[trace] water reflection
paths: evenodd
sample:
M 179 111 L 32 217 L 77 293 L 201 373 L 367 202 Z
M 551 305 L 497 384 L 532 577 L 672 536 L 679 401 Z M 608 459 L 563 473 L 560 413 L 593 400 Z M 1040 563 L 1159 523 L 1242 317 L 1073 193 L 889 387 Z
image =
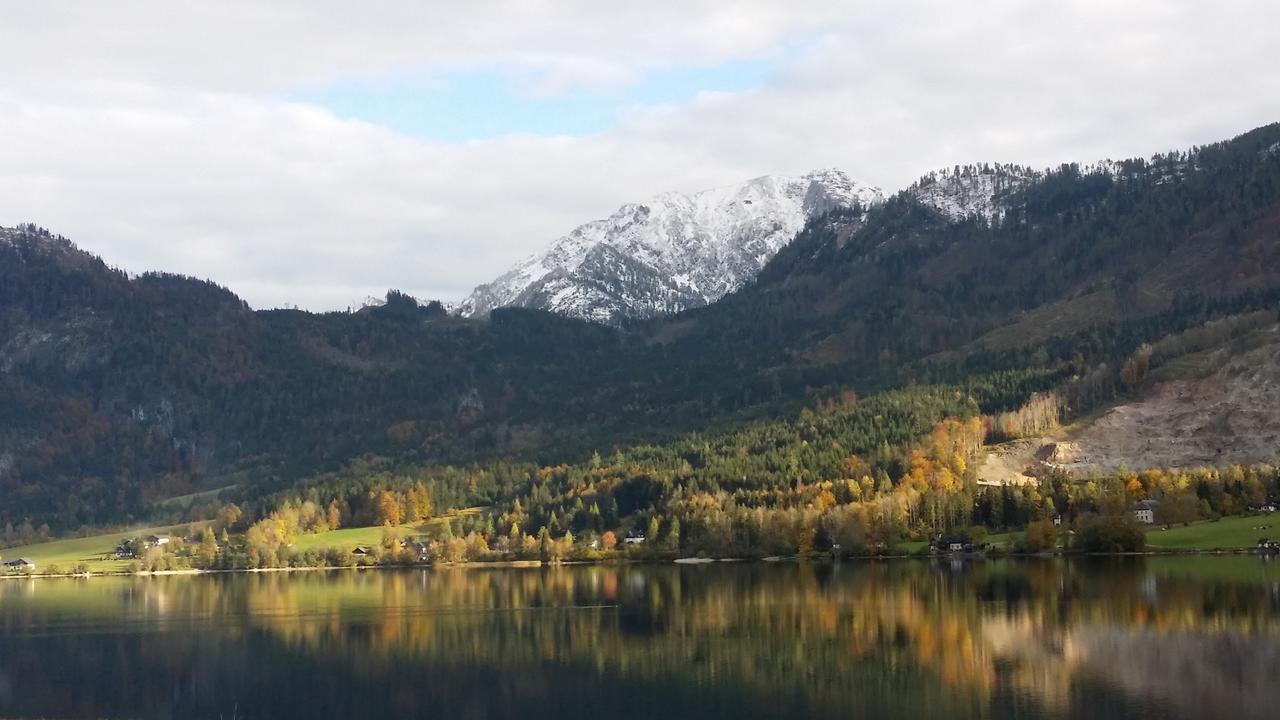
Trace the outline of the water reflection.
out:
M 361 717 L 385 713 L 471 717 L 1111 717 L 1270 718 L 1280 692 L 1268 678 L 1280 657 L 1280 576 L 1275 568 L 1244 557 L 1156 559 L 1128 562 L 845 563 L 838 565 L 587 566 L 554 568 L 291 573 L 138 579 L 0 581 L 0 717 Z

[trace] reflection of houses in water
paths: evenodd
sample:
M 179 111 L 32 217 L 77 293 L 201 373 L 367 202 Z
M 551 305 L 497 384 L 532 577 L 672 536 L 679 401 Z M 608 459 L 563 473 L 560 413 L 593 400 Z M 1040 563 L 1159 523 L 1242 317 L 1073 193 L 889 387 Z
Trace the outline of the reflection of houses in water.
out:
M 174 610 L 168 582 L 155 578 L 151 578 L 143 585 L 143 606 L 149 614 L 164 616 L 168 615 Z
M 628 592 L 638 594 L 644 592 L 647 584 L 647 580 L 645 574 L 641 572 L 633 572 L 626 573 L 624 586 Z
M 1150 601 L 1155 601 L 1158 597 L 1158 586 L 1156 577 L 1154 573 L 1148 572 L 1142 576 L 1140 583 L 1140 587 L 1143 597 Z
M 26 599 L 34 597 L 39 583 L 33 578 L 24 580 L 20 579 L 12 579 L 0 580 L 0 603 L 7 599 L 11 599 L 16 600 L 20 598 Z

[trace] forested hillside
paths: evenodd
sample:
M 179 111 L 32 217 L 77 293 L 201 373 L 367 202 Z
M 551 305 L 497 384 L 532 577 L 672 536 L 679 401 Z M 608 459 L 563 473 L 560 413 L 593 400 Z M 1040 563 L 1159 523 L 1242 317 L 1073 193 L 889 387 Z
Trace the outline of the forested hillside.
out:
M 284 490 L 300 480 L 339 477 L 350 483 L 353 458 L 375 457 L 382 473 L 398 467 L 475 468 L 502 461 L 521 467 L 591 466 L 593 454 L 636 453 L 642 446 L 699 467 L 688 438 L 723 432 L 772 433 L 795 424 L 802 408 L 891 406 L 899 415 L 872 414 L 858 433 L 835 439 L 846 447 L 813 467 L 818 480 L 847 455 L 857 455 L 892 484 L 909 471 L 913 442 L 947 417 L 963 418 L 1017 409 L 1037 391 L 1058 388 L 1070 415 L 1124 392 L 1123 365 L 1141 345 L 1224 316 L 1275 308 L 1280 297 L 1280 126 L 1271 125 L 1221 144 L 1151 158 L 1017 175 L 1018 183 L 961 183 L 966 188 L 999 187 L 1001 212 L 957 217 L 953 209 L 905 190 L 858 221 L 836 212 L 814 221 L 767 266 L 756 282 L 708 307 L 615 329 L 528 310 L 498 310 L 488 322 L 450 317 L 440 305 L 389 292 L 386 304 L 352 313 L 253 311 L 224 287 L 160 273 L 130 277 L 38 227 L 0 232 L 0 522 L 32 520 L 63 529 L 140 517 L 160 499 L 230 485 L 242 500 Z M 788 474 L 743 463 L 742 480 L 716 479 L 717 488 L 768 493 Z M 514 497 L 509 493 L 483 493 L 462 483 L 454 493 L 458 503 Z M 957 167 L 948 178 L 988 171 Z

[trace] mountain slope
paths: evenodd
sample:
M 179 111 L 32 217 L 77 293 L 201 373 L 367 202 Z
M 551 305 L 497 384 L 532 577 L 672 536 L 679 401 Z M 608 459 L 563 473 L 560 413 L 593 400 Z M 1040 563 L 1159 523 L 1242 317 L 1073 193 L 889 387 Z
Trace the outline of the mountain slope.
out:
M 548 249 L 473 292 L 458 308 L 464 316 L 483 317 L 496 307 L 521 306 L 604 323 L 657 316 L 708 304 L 748 283 L 809 220 L 833 210 L 866 209 L 882 201 L 880 190 L 859 184 L 838 170 L 820 170 L 798 177 L 764 176 L 744 183 L 690 194 L 667 192 L 644 203 L 624 205 L 610 217 L 582 225 L 560 239 Z
M 953 222 L 957 222 L 976 217 L 993 223 L 1002 220 L 1017 192 L 1044 175 L 1039 172 L 1016 165 L 985 164 L 976 166 L 959 166 L 926 175 L 908 189 L 907 193 L 921 203 L 936 210 Z
M 385 305 L 353 313 L 253 312 L 231 293 L 210 283 L 164 275 L 129 277 L 57 238 L 30 228 L 0 233 L 0 472 L 0 523 L 32 515 L 63 527 L 125 518 L 156 499 L 236 482 L 250 498 L 370 453 L 401 463 L 484 463 L 511 458 L 555 466 L 637 443 L 666 443 L 687 433 L 773 419 L 854 390 L 859 397 L 916 384 L 947 383 L 958 402 L 990 414 L 1020 406 L 1032 392 L 1060 386 L 1072 410 L 1109 404 L 1124 387 L 1119 370 L 1141 345 L 1227 315 L 1277 309 L 1280 295 L 1280 124 L 1207 147 L 1086 169 L 1071 165 L 1032 174 L 988 199 L 965 190 L 986 180 L 958 182 L 971 201 L 941 202 L 906 190 L 864 212 L 835 209 L 811 220 L 748 285 L 708 306 L 611 327 L 524 308 L 500 308 L 486 321 L 454 317 L 393 292 Z M 644 275 L 632 255 L 600 250 L 591 262 Z M 901 473 L 893 453 L 880 453 L 880 468 L 892 479 Z M 901 428 L 921 428 L 918 410 L 903 406 Z M 871 424 L 869 448 L 898 440 Z

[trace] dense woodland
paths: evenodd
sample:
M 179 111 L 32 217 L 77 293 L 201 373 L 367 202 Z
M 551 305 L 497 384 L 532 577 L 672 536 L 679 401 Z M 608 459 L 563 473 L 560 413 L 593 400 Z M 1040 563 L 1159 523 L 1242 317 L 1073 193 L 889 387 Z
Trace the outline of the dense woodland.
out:
M 16 536 L 45 524 L 55 533 L 182 512 L 213 515 L 234 502 L 243 527 L 310 504 L 310 528 L 387 520 L 375 508 L 386 491 L 408 518 L 411 491 L 427 493 L 437 510 L 483 505 L 493 510 L 458 521 L 457 538 L 473 533 L 491 546 L 537 540 L 649 530 L 681 551 L 780 551 L 838 541 L 843 548 L 883 548 L 906 538 L 976 526 L 1012 527 L 1059 513 L 1084 518 L 1104 511 L 1109 484 L 1049 479 L 1040 490 L 977 490 L 967 466 L 980 443 L 1028 433 L 1136 390 L 1159 363 L 1275 322 L 1280 291 L 1280 126 L 1272 125 L 1215 146 L 1087 168 L 1069 165 L 1042 174 L 1003 197 L 1004 214 L 952 222 L 904 193 L 861 217 L 836 213 L 814 222 L 764 270 L 757 282 L 711 306 L 615 330 L 526 309 L 499 310 L 487 321 L 462 320 L 394 291 L 382 305 L 347 313 L 256 311 L 214 283 L 161 274 L 130 277 L 33 225 L 0 234 L 0 517 Z M 1212 474 L 1177 483 L 1194 490 L 1197 516 L 1231 512 L 1255 494 L 1233 478 Z M 1274 493 L 1275 473 L 1251 468 L 1266 495 Z M 161 505 L 167 498 L 203 492 L 186 503 Z M 1011 172 L 977 165 L 953 173 Z M 1144 494 L 1167 491 L 1140 476 Z

